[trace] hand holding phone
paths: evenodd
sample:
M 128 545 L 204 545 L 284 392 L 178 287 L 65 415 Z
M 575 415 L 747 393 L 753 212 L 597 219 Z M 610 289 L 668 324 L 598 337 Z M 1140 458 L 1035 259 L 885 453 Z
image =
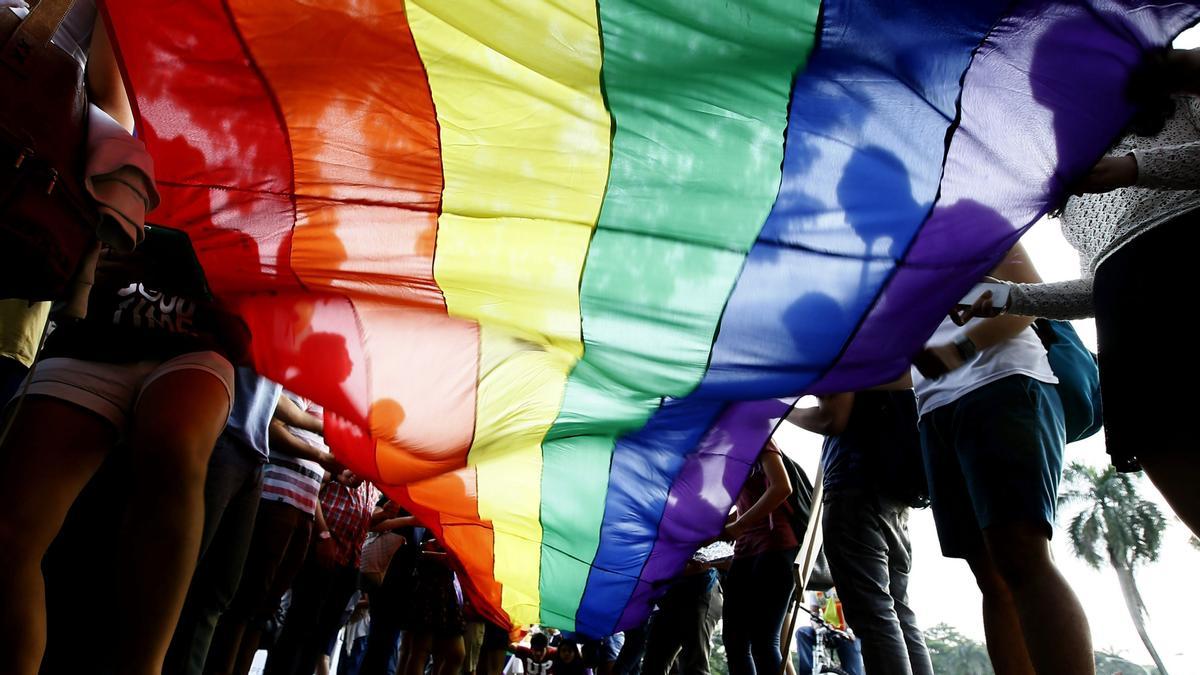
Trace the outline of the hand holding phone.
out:
M 989 318 L 1001 315 L 1007 311 L 1010 301 L 1010 285 L 1006 283 L 992 280 L 976 284 L 956 305 L 950 313 L 951 318 L 956 324 L 961 326 L 974 317 Z

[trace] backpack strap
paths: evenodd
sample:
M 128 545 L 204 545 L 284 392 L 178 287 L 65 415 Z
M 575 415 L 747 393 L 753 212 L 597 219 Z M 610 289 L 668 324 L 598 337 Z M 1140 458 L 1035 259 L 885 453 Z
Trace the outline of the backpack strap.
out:
M 0 52 L 0 59 L 15 70 L 22 70 L 33 51 L 47 46 L 74 4 L 75 0 L 43 0 L 37 2 L 8 38 Z

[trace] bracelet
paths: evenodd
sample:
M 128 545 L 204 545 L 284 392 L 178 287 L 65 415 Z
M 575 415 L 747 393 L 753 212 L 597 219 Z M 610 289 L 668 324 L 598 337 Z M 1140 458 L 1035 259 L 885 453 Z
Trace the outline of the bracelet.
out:
M 960 357 L 965 362 L 969 362 L 978 354 L 978 350 L 977 346 L 969 336 L 964 334 L 955 338 L 952 343 Z

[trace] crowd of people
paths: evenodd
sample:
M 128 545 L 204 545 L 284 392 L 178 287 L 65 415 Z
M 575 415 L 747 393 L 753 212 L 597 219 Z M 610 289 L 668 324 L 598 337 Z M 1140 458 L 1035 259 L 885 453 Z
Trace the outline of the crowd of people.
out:
M 111 181 L 136 190 L 101 199 L 104 226 L 56 303 L 0 300 L 0 394 L 6 402 L 0 458 L 0 673 L 85 672 L 155 675 L 245 675 L 263 649 L 266 675 L 306 675 L 327 671 L 340 643 L 340 673 L 422 675 L 523 673 L 533 675 L 709 673 L 713 637 L 720 623 L 730 675 L 774 675 L 792 667 L 781 648 L 797 632 L 803 652 L 812 648 L 811 626 L 791 624 L 787 612 L 797 594 L 795 564 L 807 522 L 790 459 L 769 442 L 751 471 L 720 538 L 733 544 L 729 558 L 695 557 L 664 590 L 644 624 L 602 639 L 540 628 L 521 639 L 521 628 L 494 624 L 463 592 L 460 567 L 421 520 L 341 465 L 325 445 L 322 407 L 259 375 L 247 364 L 245 327 L 209 293 L 186 237 L 161 227 L 127 228 L 156 202 L 144 161 L 132 160 Z M 823 437 L 821 522 L 828 567 L 849 631 L 837 633 L 845 670 L 876 675 L 931 675 L 931 661 L 907 593 L 913 558 L 907 526 L 910 509 L 930 504 L 944 556 L 964 559 L 980 588 L 988 650 L 996 673 L 1074 675 L 1095 672 L 1088 622 L 1079 601 L 1050 552 L 1068 423 L 1061 380 L 1048 357 L 1047 336 L 1033 320 L 1096 317 L 1106 443 L 1118 469 L 1144 470 L 1188 528 L 1200 534 L 1200 463 L 1187 436 L 1185 398 L 1166 391 L 1196 372 L 1197 364 L 1146 324 L 1177 310 L 1200 219 L 1200 52 L 1168 51 L 1155 56 L 1131 89 L 1146 100 L 1133 132 L 1120 138 L 1058 210 L 1064 234 L 1082 255 L 1083 280 L 1044 284 L 1018 244 L 990 274 L 991 292 L 949 314 L 913 361 L 912 375 L 874 390 L 829 395 L 788 415 L 788 421 Z M 79 62 L 93 106 L 128 135 L 135 121 L 95 3 L 75 1 L 54 40 Z M 25 0 L 0 0 L 0 11 L 25 16 Z

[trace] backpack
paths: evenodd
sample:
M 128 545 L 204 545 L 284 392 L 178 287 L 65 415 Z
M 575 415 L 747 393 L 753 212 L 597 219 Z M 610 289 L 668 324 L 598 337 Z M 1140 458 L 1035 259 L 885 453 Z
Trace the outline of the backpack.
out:
M 798 541 L 803 543 L 812 511 L 813 485 L 802 468 L 793 460 L 781 451 L 778 451 L 793 490 L 784 502 L 788 507 L 788 523 Z M 833 586 L 833 581 L 824 552 L 823 546 L 814 561 L 812 570 L 806 588 L 810 590 L 827 590 Z
M 1085 346 L 1073 326 L 1069 322 L 1037 319 L 1034 324 L 1034 329 L 1046 349 L 1050 366 L 1059 381 L 1057 388 L 1062 403 L 1066 432 L 1067 443 L 1079 441 L 1094 435 L 1103 425 L 1103 414 L 1097 356 Z
M 792 490 L 784 502 L 788 507 L 788 521 L 797 539 L 802 541 L 806 532 L 812 509 L 813 485 L 802 468 L 796 462 L 781 451 L 779 453 L 784 465 Z

